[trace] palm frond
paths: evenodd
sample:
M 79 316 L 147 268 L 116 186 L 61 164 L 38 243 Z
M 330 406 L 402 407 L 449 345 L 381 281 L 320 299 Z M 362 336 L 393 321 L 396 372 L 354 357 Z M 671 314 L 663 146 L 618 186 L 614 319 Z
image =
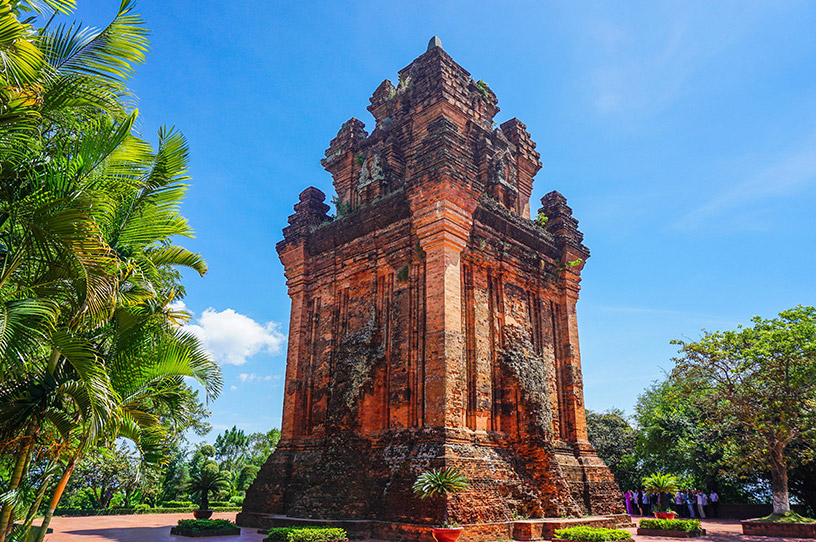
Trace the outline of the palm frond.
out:
M 76 7 L 76 3 L 75 0 L 26 0 L 22 3 L 29 5 L 31 9 L 40 14 L 44 14 L 49 11 L 54 11 L 66 15 L 71 14 Z
M 46 342 L 55 325 L 59 313 L 59 309 L 54 300 L 33 298 L 0 302 L 0 366 L 7 375 L 11 365 L 19 362 L 28 358 L 32 352 Z
M 208 267 L 202 256 L 198 253 L 194 253 L 180 246 L 168 245 L 155 249 L 148 249 L 145 254 L 148 259 L 156 266 L 164 265 L 188 267 L 196 271 L 202 276 L 207 272 Z
M 11 86 L 22 88 L 34 83 L 38 80 L 44 65 L 44 58 L 42 53 L 31 40 L 33 36 L 30 26 L 19 21 L 7 1 L 1 1 L 0 6 L 0 82 L 4 86 Z
M 47 62 L 59 74 L 84 75 L 92 75 L 115 84 L 121 83 L 131 76 L 135 64 L 142 63 L 148 47 L 147 32 L 140 17 L 132 13 L 133 0 L 123 0 L 116 16 L 107 27 L 101 30 L 90 28 L 84 28 L 80 25 L 60 25 L 52 32 L 45 33 L 41 41 Z

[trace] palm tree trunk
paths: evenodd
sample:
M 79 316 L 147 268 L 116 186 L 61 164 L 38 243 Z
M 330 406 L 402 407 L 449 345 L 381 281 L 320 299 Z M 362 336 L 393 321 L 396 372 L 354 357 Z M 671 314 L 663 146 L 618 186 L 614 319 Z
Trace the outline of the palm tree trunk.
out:
M 30 529 L 37 512 L 43 500 L 53 474 L 48 474 L 43 479 L 39 488 L 36 499 L 29 509 L 24 524 L 24 532 Z
M 69 461 L 63 474 L 55 490 L 43 519 L 40 529 L 34 542 L 43 542 L 46 532 L 57 506 L 73 471 L 80 453 L 81 445 Z
M 31 437 L 32 428 L 30 425 L 25 434 L 22 447 L 17 455 L 13 472 L 9 482 L 8 491 L 18 489 L 26 464 L 27 464 L 33 441 Z M 11 504 L 4 504 L 0 513 L 0 542 L 5 542 L 6 534 L 9 529 L 11 516 L 13 508 Z

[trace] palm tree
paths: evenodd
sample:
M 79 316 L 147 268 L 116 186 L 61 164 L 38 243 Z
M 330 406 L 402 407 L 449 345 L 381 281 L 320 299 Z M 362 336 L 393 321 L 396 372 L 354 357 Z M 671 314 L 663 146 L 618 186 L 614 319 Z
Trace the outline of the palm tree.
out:
M 218 469 L 217 464 L 213 461 L 209 461 L 197 472 L 191 473 L 191 478 L 187 486 L 187 490 L 200 498 L 200 505 L 199 510 L 209 510 L 209 494 L 225 490 L 230 488 L 230 482 L 226 474 Z
M 663 508 L 661 501 L 663 494 L 675 494 L 679 489 L 680 484 L 678 479 L 674 475 L 658 473 L 654 473 L 649 476 L 643 478 L 644 491 L 652 496 L 657 495 L 658 499 L 658 511 L 669 509 L 668 502 Z
M 449 467 L 445 468 L 433 469 L 419 475 L 413 486 L 414 494 L 422 500 L 436 496 L 445 496 L 452 495 L 469 487 L 469 480 L 455 467 Z M 447 525 L 449 521 L 447 506 L 445 506 L 443 523 Z
M 71 13 L 74 0 L 0 0 L 0 167 L 0 369 L 5 377 L 0 385 L 0 450 L 15 457 L 6 493 L 13 494 L 25 479 L 32 456 L 48 447 L 44 441 L 56 440 L 52 457 L 64 462 L 64 471 L 48 507 L 53 511 L 78 458 L 96 443 L 122 436 L 135 440 L 147 462 L 159 461 L 170 434 L 188 424 L 194 402 L 183 378 L 188 375 L 203 383 L 209 399 L 218 395 L 221 385 L 220 372 L 195 339 L 178 328 L 184 317 L 168 307 L 181 288 L 171 266 L 188 266 L 203 274 L 207 269 L 202 257 L 172 244 L 173 236 L 191 236 L 191 230 L 177 209 L 185 190 L 187 150 L 185 141 L 177 132 L 161 130 L 158 152 L 130 133 L 137 114 L 126 111 L 127 79 L 146 51 L 146 33 L 139 18 L 132 14 L 132 0 L 124 0 L 111 24 L 98 32 L 75 25 L 45 26 L 36 32 L 29 21 L 19 22 L 24 11 Z M 0 542 L 10 527 L 14 500 L 4 499 L 0 519 Z

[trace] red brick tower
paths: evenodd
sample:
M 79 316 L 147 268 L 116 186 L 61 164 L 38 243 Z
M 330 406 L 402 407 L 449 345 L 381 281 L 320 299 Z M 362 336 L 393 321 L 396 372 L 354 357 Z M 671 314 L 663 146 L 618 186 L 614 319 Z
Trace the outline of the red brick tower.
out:
M 497 128 L 492 121 L 499 109 L 495 94 L 456 63 L 434 37 L 425 53 L 399 72 L 399 85 L 384 81 L 375 91 L 368 109 L 377 121 L 370 135 L 354 117 L 343 124 L 321 163 L 333 175 L 338 216 L 329 216 L 324 193 L 313 187 L 303 191 L 278 246 L 292 302 L 281 442 L 248 491 L 239 523 L 260 526 L 282 521 L 280 517 L 367 520 L 368 536 L 394 536 L 393 528 L 410 533 L 410 524 L 438 523 L 446 507 L 452 518 L 488 536 L 501 535 L 511 517 L 558 517 L 623 513 L 614 479 L 587 441 L 576 315 L 581 269 L 589 254 L 565 198 L 556 191 L 544 196 L 536 221 L 530 220 L 529 200 L 540 157 L 523 123 L 513 118 Z M 446 500 L 419 501 L 411 493 L 411 484 L 427 467 L 457 466 L 471 479 L 471 489 Z

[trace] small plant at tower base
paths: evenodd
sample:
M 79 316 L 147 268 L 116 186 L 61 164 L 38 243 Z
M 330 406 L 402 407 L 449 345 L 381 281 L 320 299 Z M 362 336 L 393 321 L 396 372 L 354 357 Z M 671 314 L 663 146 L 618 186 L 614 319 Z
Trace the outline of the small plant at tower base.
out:
M 429 470 L 420 474 L 413 486 L 414 495 L 423 500 L 437 496 L 443 496 L 452 495 L 469 487 L 469 480 L 455 467 L 450 467 Z M 439 527 L 432 528 L 432 535 L 437 542 L 453 542 L 457 540 L 463 529 L 457 523 L 449 521 L 447 507 L 445 507 L 443 524 Z
M 668 499 L 664 499 L 665 495 L 676 493 L 679 489 L 679 480 L 674 476 L 669 474 L 655 473 L 651 475 L 643 478 L 644 491 L 653 497 L 657 496 L 657 503 L 654 509 L 654 513 L 657 518 L 669 520 L 674 519 L 675 515 L 669 504 Z

